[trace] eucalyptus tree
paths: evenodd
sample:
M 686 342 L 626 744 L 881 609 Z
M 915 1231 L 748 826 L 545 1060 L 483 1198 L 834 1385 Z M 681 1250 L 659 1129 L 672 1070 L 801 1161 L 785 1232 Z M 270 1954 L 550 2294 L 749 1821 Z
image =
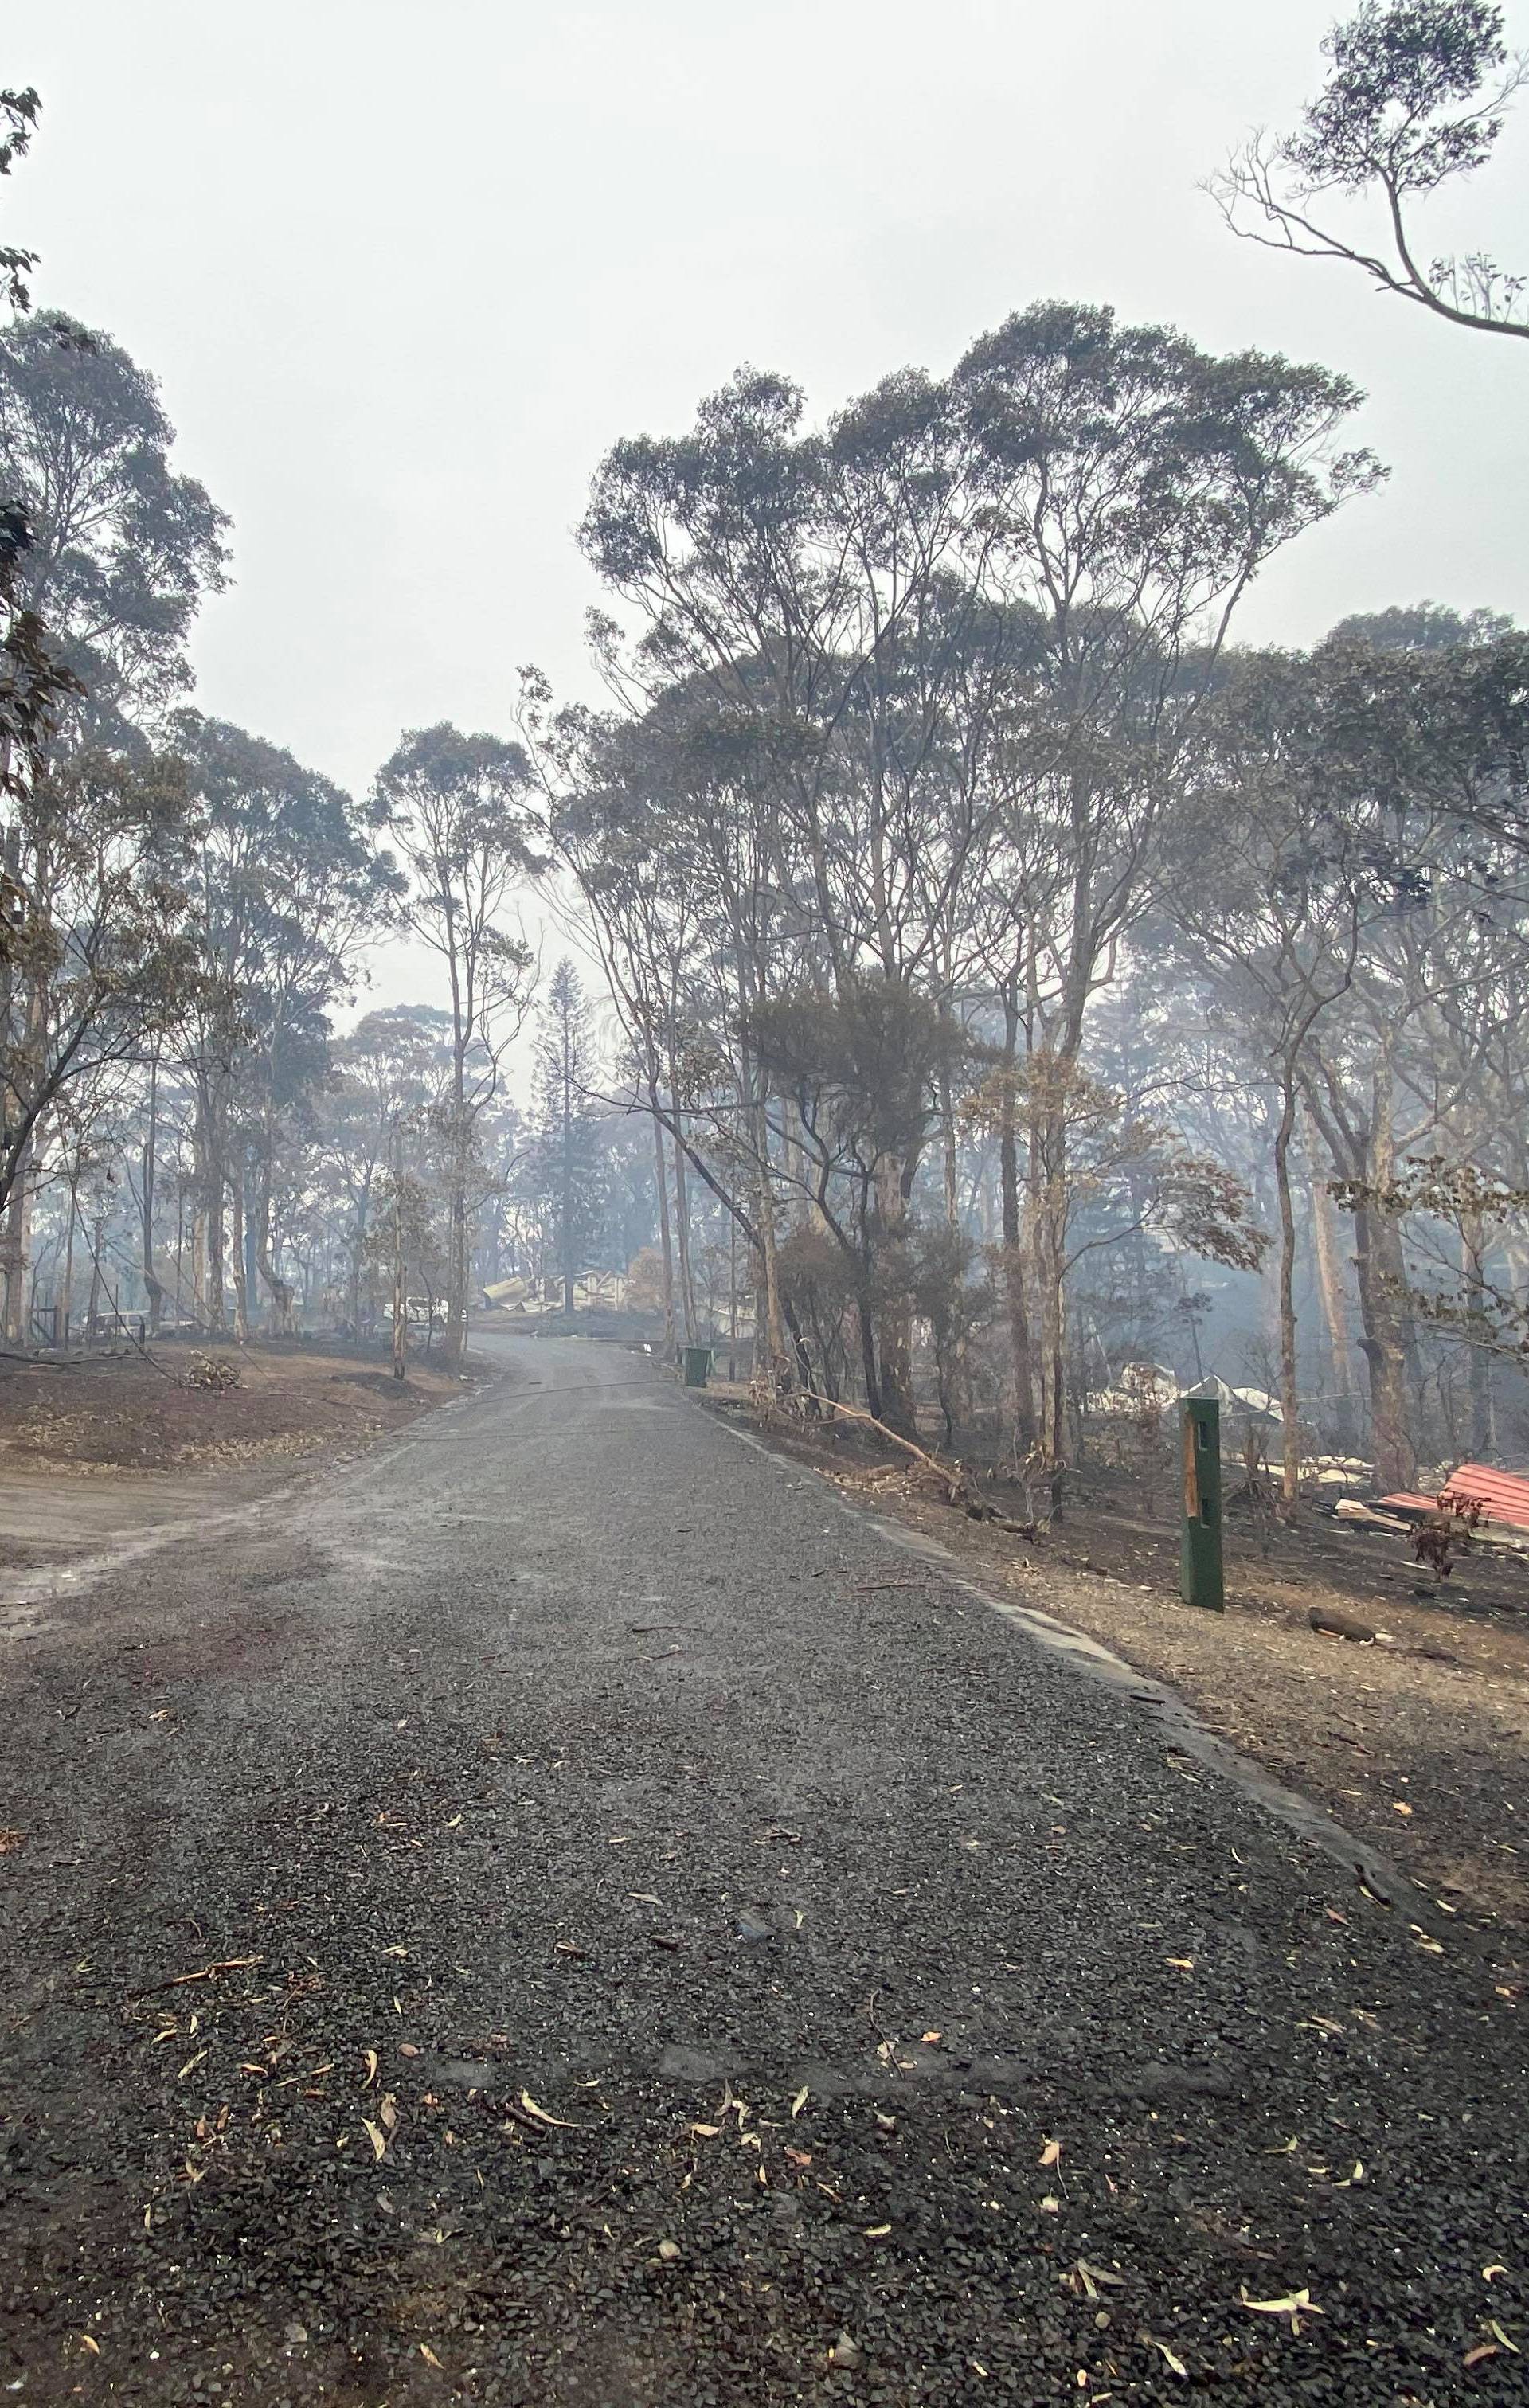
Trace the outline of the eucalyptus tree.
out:
M 393 922 L 435 953 L 446 975 L 451 1021 L 451 1056 L 443 1132 L 449 1197 L 447 1354 L 459 1364 L 465 1341 L 470 1247 L 469 1198 L 474 1174 L 476 1121 L 497 1091 L 504 1054 L 523 1025 L 534 993 L 536 960 L 519 927 L 508 924 L 519 891 L 540 870 L 536 779 L 523 747 L 486 735 L 465 735 L 445 724 L 407 733 L 376 778 L 371 803 L 373 822 L 398 848 L 405 878 L 393 902 Z
M 1185 971 L 1207 989 L 1218 1016 L 1239 1029 L 1259 1075 L 1272 1086 L 1275 1116 L 1270 1148 L 1279 1223 L 1278 1328 L 1282 1438 L 1280 1511 L 1290 1518 L 1298 1503 L 1302 1447 L 1295 1298 L 1297 1228 L 1294 1177 L 1301 1095 L 1324 1021 L 1348 995 L 1372 923 L 1387 905 L 1371 873 L 1375 849 L 1362 737 L 1356 796 L 1352 722 L 1324 672 L 1328 663 L 1288 654 L 1248 654 L 1234 659 L 1199 729 L 1202 741 L 1191 795 L 1176 816 L 1162 909 L 1183 940 Z
M 765 870 L 782 925 L 816 981 L 846 1003 L 869 978 L 949 1013 L 978 982 L 984 944 L 1022 964 L 1026 1042 L 1076 1060 L 1091 998 L 1141 899 L 1176 746 L 1206 687 L 1235 602 L 1275 549 L 1374 479 L 1373 460 L 1336 442 L 1358 395 L 1346 380 L 1256 355 L 1216 361 L 1165 330 L 1120 328 L 1108 311 L 1042 306 L 980 339 L 944 382 L 907 370 L 811 430 L 795 387 L 750 371 L 707 403 L 687 437 L 618 444 L 598 473 L 581 536 L 596 567 L 644 624 L 620 672 L 644 684 L 648 717 L 663 686 L 707 696 L 722 725 L 750 731 L 769 795 Z M 1065 1165 L 1062 1123 L 1027 1133 L 1044 1374 L 1040 1443 L 1060 1460 L 1065 1243 L 1035 1175 L 1040 1156 Z M 893 1261 L 904 1245 L 921 1153 L 950 1104 L 906 1118 L 908 1152 L 884 1151 L 873 1173 L 874 1246 Z M 908 1309 L 886 1281 L 875 1381 L 888 1420 L 912 1421 Z M 1061 1096 L 1065 1078 L 1026 1094 Z
M 222 1326 L 230 1271 L 241 1332 L 251 1317 L 247 1260 L 252 1257 L 279 1329 L 290 1326 L 294 1294 L 277 1263 L 272 1228 L 273 1180 L 290 1117 L 324 1072 L 331 1010 L 349 991 L 359 949 L 377 929 L 397 891 L 397 875 L 373 844 L 365 814 L 341 789 L 280 749 L 223 722 L 182 710 L 172 727 L 201 810 L 191 883 L 202 983 L 195 1008 L 184 1015 L 179 1053 L 194 1088 L 197 1201 L 193 1289 L 211 1326 Z
M 0 334 L 0 497 L 23 514 L 29 539 L 14 563 L 16 602 L 46 626 L 50 649 L 78 683 L 67 714 L 69 734 L 120 746 L 177 699 L 192 681 L 185 645 L 200 600 L 226 583 L 226 517 L 199 483 L 172 466 L 174 434 L 153 380 L 111 339 L 58 312 L 20 317 Z
M 42 104 L 34 87 L 0 89 L 0 178 L 7 177 L 15 161 L 28 150 Z M 0 247 L 0 287 L 13 310 L 23 313 L 30 305 L 29 276 L 38 264 L 36 253 L 8 245 Z
M 347 1252 L 346 1318 L 353 1332 L 362 1326 L 366 1264 L 373 1247 L 374 1219 L 379 1197 L 398 1168 L 406 1137 L 419 1132 L 428 1112 L 449 1092 L 451 1060 L 450 1015 L 432 1005 L 402 1005 L 370 1011 L 329 1048 L 328 1074 L 317 1096 L 316 1176 L 321 1194 L 341 1216 Z
M 963 446 L 945 386 L 909 370 L 840 412 L 822 434 L 806 428 L 803 394 L 782 379 L 746 372 L 703 405 L 693 432 L 668 444 L 644 440 L 617 445 L 597 474 L 581 538 L 599 572 L 648 621 L 632 672 L 710 701 L 713 719 L 771 766 L 769 800 L 761 821 L 775 890 L 830 985 L 846 992 L 867 969 L 893 986 L 925 982 L 945 892 L 962 871 L 961 841 L 944 858 L 943 813 L 953 758 L 952 703 L 977 597 L 958 570 L 977 504 L 962 476 Z M 894 1307 L 883 1317 L 881 1386 L 891 1419 L 913 1418 L 906 1312 Z M 916 1164 L 887 1159 L 877 1172 L 878 1206 L 889 1245 L 899 1242 Z
M 105 1111 L 120 1095 L 144 1048 L 164 1039 L 200 988 L 201 968 L 190 895 L 194 829 L 183 774 L 175 761 L 84 751 L 62 761 L 12 794 L 7 832 L 3 978 L 7 1027 L 0 1054 L 0 1234 L 7 1332 L 13 1340 L 25 1338 L 27 1225 L 32 1200 L 47 1169 L 50 1135 L 79 1152 L 82 1113 Z
M 1335 26 L 1322 44 L 1331 71 L 1293 135 L 1253 137 L 1209 185 L 1232 231 L 1271 248 L 1304 257 L 1336 260 L 1360 269 L 1375 285 L 1465 330 L 1529 337 L 1523 275 L 1504 270 L 1484 251 L 1430 259 L 1422 251 L 1414 216 L 1418 203 L 1488 164 L 1504 127 L 1507 107 L 1529 74 L 1529 55 L 1509 53 L 1504 36 L 1504 11 L 1495 0 L 1365 0 L 1354 15 Z M 1376 201 L 1381 228 L 1372 244 L 1341 230 L 1346 220 L 1330 214 L 1331 203 L 1366 198 Z
M 1122 326 L 1110 311 L 1045 304 L 973 344 L 952 380 L 977 446 L 985 537 L 984 579 L 1028 624 L 1029 668 L 994 724 L 991 774 L 1003 806 L 1003 840 L 993 866 L 1010 901 L 998 918 L 999 989 L 1022 979 L 1024 1048 L 1055 1063 L 1054 1074 L 1027 1079 L 1028 1226 L 1036 1302 L 1035 1337 L 1015 1327 L 1036 1365 L 1041 1460 L 1059 1464 L 1065 1452 L 1065 1301 L 1069 1213 L 1065 1110 L 1093 999 L 1113 973 L 1122 943 L 1153 892 L 1159 833 L 1238 601 L 1274 552 L 1376 480 L 1372 455 L 1341 448 L 1341 427 L 1361 398 L 1348 380 L 1253 352 L 1216 359 L 1167 329 Z

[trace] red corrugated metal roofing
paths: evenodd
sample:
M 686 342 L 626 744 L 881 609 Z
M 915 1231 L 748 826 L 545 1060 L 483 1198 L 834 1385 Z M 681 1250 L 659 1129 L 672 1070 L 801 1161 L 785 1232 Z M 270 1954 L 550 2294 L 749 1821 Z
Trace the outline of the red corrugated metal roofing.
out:
M 1529 1479 L 1474 1464 L 1465 1464 L 1450 1473 L 1441 1493 L 1446 1509 L 1479 1502 L 1483 1508 L 1483 1522 L 1529 1531 Z M 1418 1512 L 1437 1510 L 1438 1498 L 1404 1493 L 1378 1499 L 1380 1507 Z
M 1484 1506 L 1487 1520 L 1529 1531 L 1529 1479 L 1472 1463 L 1458 1467 L 1450 1476 L 1443 1492 L 1447 1505 L 1479 1501 Z

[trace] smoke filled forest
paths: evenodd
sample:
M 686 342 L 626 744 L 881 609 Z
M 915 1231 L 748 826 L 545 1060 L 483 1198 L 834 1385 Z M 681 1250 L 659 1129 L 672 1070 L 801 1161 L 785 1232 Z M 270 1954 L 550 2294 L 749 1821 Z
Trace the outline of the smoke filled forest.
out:
M 807 396 L 787 374 L 743 366 L 673 435 L 629 434 L 594 465 L 576 538 L 597 591 L 585 698 L 509 670 L 497 730 L 413 725 L 356 795 L 196 704 L 187 649 L 199 607 L 230 575 L 230 520 L 178 462 L 170 396 L 107 330 L 32 298 L 36 264 L 14 249 L 0 372 L 5 639 L 5 983 L 0 1214 L 6 1343 L 14 1354 L 124 1336 L 337 1333 L 383 1344 L 402 1297 L 426 1300 L 415 1341 L 453 1366 L 481 1309 L 613 1314 L 726 1353 L 733 1375 L 819 1419 L 843 1409 L 1035 1484 L 1058 1510 L 1107 1418 L 1211 1380 L 1260 1425 L 1287 1512 L 1312 1455 L 1360 1455 L 1398 1488 L 1452 1454 L 1519 1459 L 1529 1450 L 1529 638 L 1489 605 L 1456 610 L 1405 593 L 1300 651 L 1241 641 L 1238 609 L 1261 570 L 1334 513 L 1354 522 L 1387 471 L 1365 441 L 1364 395 L 1336 369 L 1253 351 L 1218 356 L 1183 328 L 1130 323 L 1103 303 L 1036 300 L 972 337 L 948 375 L 897 362 L 865 393 Z M 1482 114 L 1510 67 L 1496 8 L 1456 1 L 1363 12 L 1331 47 L 1329 80 L 1295 136 L 1235 160 L 1216 189 L 1231 229 L 1294 250 L 1322 246 L 1280 184 L 1420 194 L 1485 161 L 1502 117 Z M 1461 346 L 1526 333 L 1515 282 L 1475 259 L 1408 288 L 1407 266 L 1353 255 L 1359 274 L 1454 322 Z M 368 1009 L 363 957 L 394 937 L 433 958 L 430 1000 Z M 36 93 L 6 93 L 7 194 L 43 125 Z
M 1523 531 L 1529 354 L 1529 0 L 18 0 L 0 54 L 0 2400 L 56 2408 L 1525 2408 L 1529 2341 L 1529 579 Z

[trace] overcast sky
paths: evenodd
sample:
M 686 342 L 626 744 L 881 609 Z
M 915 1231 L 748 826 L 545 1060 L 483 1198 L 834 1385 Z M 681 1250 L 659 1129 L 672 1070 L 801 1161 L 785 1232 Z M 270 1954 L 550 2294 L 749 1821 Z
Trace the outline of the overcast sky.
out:
M 5 194 L 6 237 L 44 254 L 36 295 L 108 331 L 161 380 L 183 466 L 234 515 L 236 583 L 206 609 L 194 645 L 202 708 L 243 724 L 359 790 L 405 726 L 444 719 L 508 733 L 517 664 L 538 661 L 564 693 L 583 684 L 582 616 L 598 595 L 571 539 L 592 467 L 615 437 L 684 426 L 697 399 L 747 360 L 791 373 L 824 410 L 907 361 L 944 371 L 977 333 L 1040 296 L 1112 302 L 1124 315 L 1174 322 L 1207 348 L 1262 346 L 1346 370 L 1370 394 L 1358 431 L 1393 467 L 1390 487 L 1295 544 L 1255 587 L 1239 624 L 1243 638 L 1308 642 L 1348 611 L 1424 597 L 1529 615 L 1524 435 L 1529 358 L 1516 343 L 1452 332 L 1336 266 L 1284 261 L 1233 240 L 1197 185 L 1251 125 L 1285 125 L 1316 83 L 1331 0 L 9 0 L 0 81 L 38 86 L 42 128 Z M 1424 250 L 1485 247 L 1529 267 L 1529 96 L 1484 179 L 1434 210 Z M 1529 43 L 1529 0 L 1508 28 Z

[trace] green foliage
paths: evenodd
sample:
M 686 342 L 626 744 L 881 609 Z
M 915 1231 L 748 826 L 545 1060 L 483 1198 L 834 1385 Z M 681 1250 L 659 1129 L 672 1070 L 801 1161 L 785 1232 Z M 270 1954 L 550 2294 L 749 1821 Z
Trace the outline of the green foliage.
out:
M 15 161 L 28 150 L 41 105 L 36 89 L 0 89 L 0 177 L 7 176 Z M 0 288 L 15 312 L 25 312 L 31 299 L 27 279 L 38 264 L 35 253 L 12 247 L 0 246 Z
M 1357 266 L 1382 288 L 1473 330 L 1529 337 L 1529 322 L 1520 308 L 1524 281 L 1480 252 L 1421 262 L 1408 222 L 1408 205 L 1487 164 L 1503 129 L 1506 107 L 1529 74 L 1529 58 L 1509 55 L 1503 38 L 1503 12 L 1493 0 L 1365 0 L 1355 15 L 1336 26 L 1322 43 L 1332 70 L 1294 134 L 1271 142 L 1260 137 L 1248 145 L 1209 186 L 1234 232 L 1298 255 L 1336 259 Z M 1312 211 L 1329 193 L 1353 199 L 1373 194 L 1381 206 L 1385 232 L 1371 250 Z
M 1501 108 L 1513 81 L 1482 90 L 1509 64 L 1503 35 L 1503 9 L 1493 0 L 1366 0 L 1353 17 L 1335 27 L 1322 44 L 1332 68 L 1323 91 L 1306 109 L 1302 128 L 1286 145 L 1286 155 L 1314 192 L 1335 184 L 1354 194 L 1378 179 L 1395 193 L 1430 192 L 1450 176 L 1472 172 L 1485 164 L 1503 128 Z
M 23 514 L 30 538 L 14 564 L 17 606 L 38 614 L 61 660 L 84 690 L 73 714 L 97 741 L 131 742 L 134 717 L 164 707 L 191 682 L 185 643 L 200 599 L 226 583 L 226 518 L 197 481 L 176 473 L 169 458 L 174 437 L 153 381 L 109 338 L 57 313 L 20 319 L 0 335 L 0 494 Z
M 919 1156 L 936 1111 L 940 1080 L 959 1074 L 970 1050 L 965 1031 L 929 997 L 908 987 L 869 976 L 850 980 L 838 993 L 824 988 L 794 989 L 761 1004 L 749 1020 L 744 1033 L 780 1092 L 792 1096 L 827 1160 L 873 1173 L 881 1163 Z
M 543 1276 L 555 1272 L 563 1283 L 565 1305 L 572 1307 L 574 1282 L 597 1260 L 610 1200 L 604 1133 L 590 1102 L 596 1065 L 591 1015 L 577 971 L 566 957 L 558 964 L 540 1010 L 535 1051 L 535 1096 L 530 1123 L 512 1178 L 513 1192 L 527 1221 L 533 1248 Z
M 1415 605 L 1393 607 L 1371 613 L 1351 614 L 1336 624 L 1330 632 L 1328 642 L 1365 644 L 1377 651 L 1439 652 L 1481 647 L 1500 641 L 1514 633 L 1510 617 L 1482 608 L 1465 613 L 1426 599 Z

